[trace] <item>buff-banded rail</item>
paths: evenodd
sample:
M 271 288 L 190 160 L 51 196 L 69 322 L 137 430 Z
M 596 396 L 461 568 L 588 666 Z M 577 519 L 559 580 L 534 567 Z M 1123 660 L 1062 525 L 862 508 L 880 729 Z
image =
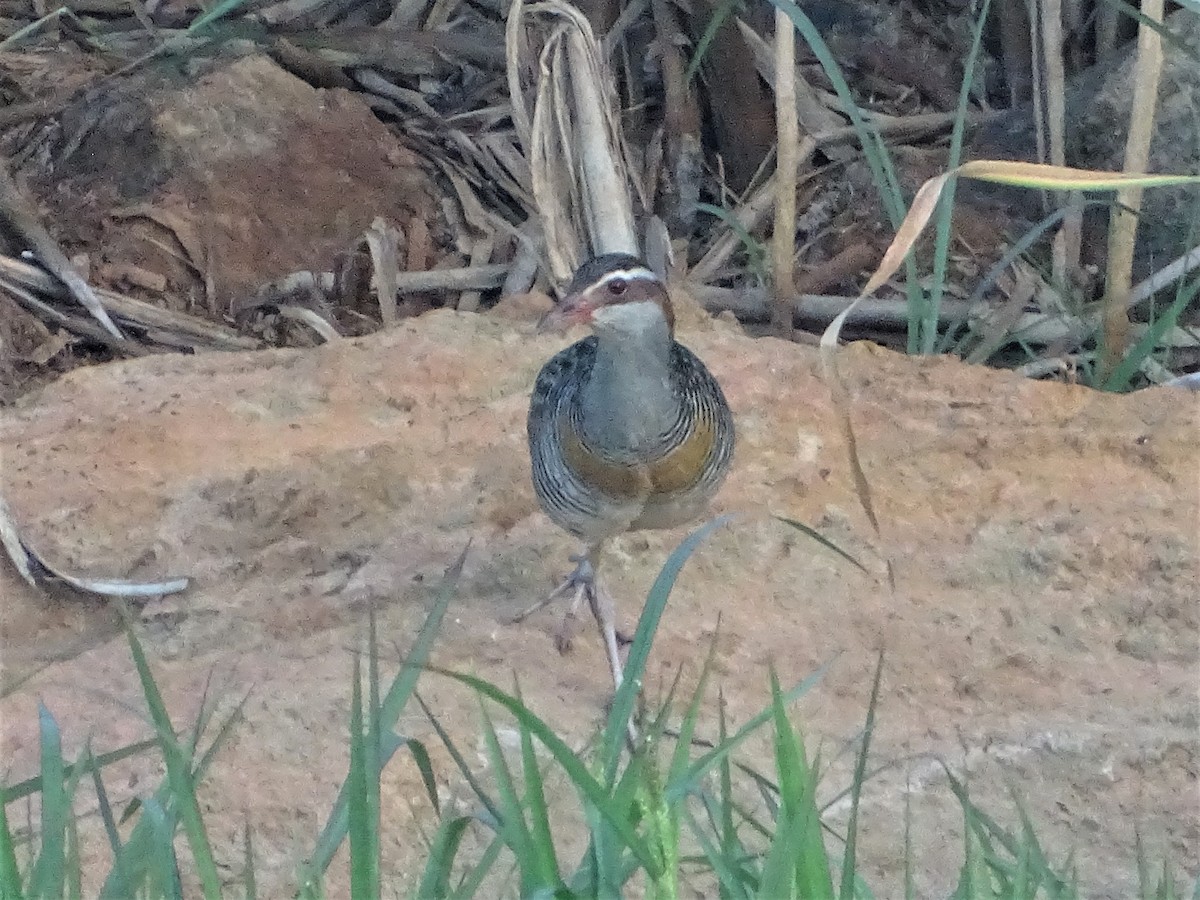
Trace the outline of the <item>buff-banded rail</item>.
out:
M 599 625 L 615 685 L 621 685 L 622 667 L 613 600 L 596 578 L 602 550 L 608 540 L 629 531 L 677 527 L 701 517 L 726 476 L 733 457 L 735 438 L 734 418 L 720 386 L 701 360 L 674 338 L 674 314 L 665 284 L 638 258 L 624 254 L 607 254 L 589 260 L 578 269 L 559 304 L 543 320 L 541 329 L 563 330 L 579 322 L 589 324 L 593 333 L 554 355 L 537 374 L 526 422 L 533 484 L 541 507 L 552 521 L 583 543 L 583 552 L 571 558 L 578 566 L 548 597 L 518 616 L 518 621 L 568 593 L 573 598 L 554 638 L 560 653 L 569 649 L 579 610 L 586 600 Z

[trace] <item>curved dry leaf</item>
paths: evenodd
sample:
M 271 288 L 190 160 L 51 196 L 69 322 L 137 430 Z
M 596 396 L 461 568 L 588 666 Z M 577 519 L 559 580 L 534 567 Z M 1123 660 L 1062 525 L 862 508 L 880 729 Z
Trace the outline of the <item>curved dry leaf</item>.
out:
M 176 577 L 156 582 L 141 582 L 122 579 L 93 579 L 69 574 L 54 567 L 29 547 L 21 538 L 16 524 L 4 498 L 0 495 L 0 541 L 21 578 L 32 587 L 38 588 L 42 580 L 53 579 L 64 583 L 82 592 L 105 596 L 138 597 L 157 596 L 180 592 L 187 588 L 189 581 L 186 577 Z
M 0 495 L 0 541 L 21 578 L 32 586 L 36 587 L 36 582 L 30 564 L 30 557 L 19 535 L 16 525 L 11 516 L 7 503 L 4 498 Z
M 953 178 L 962 177 L 1010 185 L 1042 189 L 1095 191 L 1134 186 L 1145 187 L 1200 183 L 1200 175 L 1150 175 L 1134 173 L 1114 173 L 1034 163 L 994 160 L 974 160 L 925 182 L 917 193 L 907 214 L 879 265 L 860 294 L 826 328 L 820 340 L 820 356 L 824 378 L 830 390 L 847 450 L 850 466 L 860 502 L 878 537 L 880 529 L 871 496 L 870 487 L 862 467 L 850 414 L 849 392 L 838 370 L 836 357 L 839 336 L 845 322 L 861 301 L 873 293 L 896 273 L 928 223 L 947 183 Z
M 277 307 L 279 315 L 285 318 L 305 324 L 318 334 L 324 341 L 329 342 L 338 340 L 342 337 L 329 322 L 313 310 L 293 305 L 282 304 Z

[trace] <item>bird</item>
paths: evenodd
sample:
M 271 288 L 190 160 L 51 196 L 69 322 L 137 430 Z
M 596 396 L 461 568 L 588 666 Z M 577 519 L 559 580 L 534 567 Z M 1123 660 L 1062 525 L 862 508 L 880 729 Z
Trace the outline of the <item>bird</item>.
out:
M 551 594 L 519 615 L 516 622 L 569 593 L 572 599 L 554 640 L 560 653 L 569 650 L 579 610 L 586 601 L 599 626 L 615 687 L 619 688 L 623 675 L 613 599 L 598 581 L 597 571 L 603 549 L 611 539 L 626 532 L 677 527 L 701 517 L 731 468 L 735 445 L 734 415 L 717 380 L 694 353 L 674 339 L 674 312 L 665 284 L 640 258 L 626 253 L 598 255 L 579 266 L 557 306 L 543 318 L 538 331 L 564 331 L 576 324 L 589 324 L 593 333 L 558 352 L 540 369 L 531 392 L 527 428 L 533 487 L 541 509 L 558 526 L 583 543 L 583 551 L 570 557 L 577 567 Z

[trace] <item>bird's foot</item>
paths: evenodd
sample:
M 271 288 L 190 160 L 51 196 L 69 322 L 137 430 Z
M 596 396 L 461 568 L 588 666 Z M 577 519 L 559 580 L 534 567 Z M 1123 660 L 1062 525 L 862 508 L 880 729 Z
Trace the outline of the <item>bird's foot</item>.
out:
M 552 591 L 546 597 L 520 613 L 511 620 L 512 624 L 519 623 L 564 596 L 571 594 L 571 601 L 562 621 L 554 634 L 555 646 L 561 654 L 570 651 L 578 622 L 578 613 L 585 601 L 591 602 L 590 592 L 594 590 L 595 580 L 595 570 L 587 554 L 577 554 L 569 557 L 571 561 L 576 563 L 576 568 Z
M 601 607 L 609 611 L 610 616 L 615 604 L 598 583 L 594 569 L 587 556 L 575 555 L 569 558 L 577 564 L 576 568 L 551 594 L 546 603 L 570 593 L 571 600 L 561 622 L 554 635 L 555 647 L 561 655 L 570 652 L 579 624 L 579 614 L 585 603 L 596 614 L 596 610 Z M 622 631 L 614 629 L 614 635 L 617 646 L 624 647 L 632 643 L 632 639 Z
M 619 648 L 632 642 L 629 637 L 614 628 L 615 605 L 610 595 L 598 585 L 594 566 L 588 553 L 570 556 L 576 567 L 547 597 L 518 615 L 512 621 L 519 622 L 563 596 L 570 595 L 571 599 L 562 621 L 554 633 L 555 647 L 561 655 L 570 652 L 578 625 L 579 613 L 585 602 L 596 620 L 601 632 L 615 685 L 619 686 L 622 674 Z

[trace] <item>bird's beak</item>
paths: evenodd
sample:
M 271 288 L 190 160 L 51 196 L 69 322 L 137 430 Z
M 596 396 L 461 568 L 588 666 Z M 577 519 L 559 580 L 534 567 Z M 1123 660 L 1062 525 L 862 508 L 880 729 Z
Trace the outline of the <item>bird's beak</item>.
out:
M 568 296 L 561 300 L 552 310 L 542 317 L 537 329 L 539 333 L 553 332 L 557 333 L 566 331 L 572 326 L 589 320 L 593 309 L 586 301 L 586 295 L 582 293 L 576 293 Z

